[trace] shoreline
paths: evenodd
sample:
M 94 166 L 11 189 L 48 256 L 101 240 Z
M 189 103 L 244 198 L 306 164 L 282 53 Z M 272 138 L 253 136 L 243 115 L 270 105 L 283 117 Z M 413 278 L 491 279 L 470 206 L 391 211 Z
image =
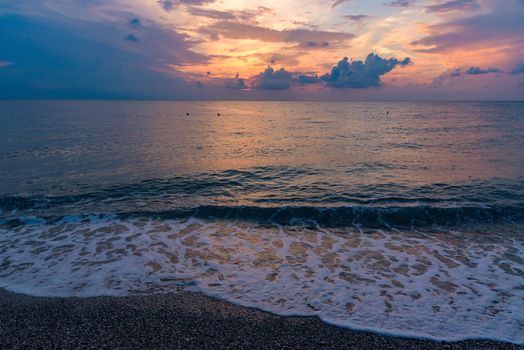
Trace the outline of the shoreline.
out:
M 342 349 L 524 349 L 522 345 L 486 340 L 470 340 L 455 342 L 440 342 L 423 339 L 399 337 L 343 328 L 325 323 L 317 317 L 280 316 L 256 309 L 239 306 L 226 301 L 194 293 L 160 294 L 117 297 L 91 297 L 87 298 L 71 297 L 36 297 L 13 293 L 0 289 L 0 349 L 41 348 L 117 348 L 136 349 L 140 348 L 201 349 L 254 349 L 271 348 L 302 349 L 309 348 Z

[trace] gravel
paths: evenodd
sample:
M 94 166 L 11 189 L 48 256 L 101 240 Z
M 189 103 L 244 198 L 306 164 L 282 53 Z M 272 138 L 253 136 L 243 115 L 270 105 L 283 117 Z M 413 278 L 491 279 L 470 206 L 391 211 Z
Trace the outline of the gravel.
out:
M 11 293 L 0 289 L 0 348 L 6 349 L 172 349 L 398 349 L 524 349 L 524 346 L 481 340 L 475 340 L 453 343 L 442 343 L 426 340 L 386 336 L 373 333 L 349 330 L 324 323 L 316 317 L 283 317 L 253 309 L 242 307 L 220 300 L 193 293 L 163 294 L 121 297 L 55 298 L 34 297 Z

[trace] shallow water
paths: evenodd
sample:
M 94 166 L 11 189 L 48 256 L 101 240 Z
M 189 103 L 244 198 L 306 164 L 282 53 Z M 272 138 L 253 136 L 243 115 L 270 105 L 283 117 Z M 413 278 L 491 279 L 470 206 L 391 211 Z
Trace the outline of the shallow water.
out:
M 524 343 L 524 219 L 524 103 L 509 102 L 483 103 L 464 102 L 442 103 L 140 102 L 54 102 L 0 102 L 0 287 L 34 295 L 88 296 L 192 290 L 282 314 L 317 315 L 337 325 L 447 340 L 480 337 Z

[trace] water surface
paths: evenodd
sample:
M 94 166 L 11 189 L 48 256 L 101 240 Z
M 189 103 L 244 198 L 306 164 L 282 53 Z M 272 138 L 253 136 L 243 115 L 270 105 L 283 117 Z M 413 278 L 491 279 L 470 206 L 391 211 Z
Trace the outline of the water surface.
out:
M 111 101 L 23 102 L 0 101 L 0 287 L 36 295 L 89 296 L 193 290 L 285 315 L 317 315 L 327 321 L 349 327 L 449 340 L 481 337 L 524 343 L 524 225 L 524 102 L 347 103 L 297 102 L 115 102 Z

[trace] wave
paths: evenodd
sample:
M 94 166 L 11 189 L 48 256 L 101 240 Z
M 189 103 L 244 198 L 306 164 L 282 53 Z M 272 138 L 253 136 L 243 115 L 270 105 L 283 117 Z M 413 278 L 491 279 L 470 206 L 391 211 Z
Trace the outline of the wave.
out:
M 352 206 L 330 207 L 294 206 L 272 207 L 250 206 L 222 206 L 206 205 L 189 208 L 178 208 L 166 210 L 143 210 L 116 212 L 95 212 L 95 214 L 110 215 L 123 219 L 134 218 L 180 219 L 189 218 L 248 221 L 252 222 L 285 225 L 303 225 L 329 227 L 359 226 L 371 228 L 409 228 L 433 226 L 449 226 L 465 224 L 480 224 L 517 223 L 524 222 L 524 203 L 518 205 L 508 206 L 498 206 L 438 207 L 425 205 L 415 206 Z M 8 200 L 0 198 L 0 203 L 3 209 L 37 208 L 44 205 L 36 201 L 26 200 L 19 198 Z M 49 222 L 60 220 L 64 215 L 43 215 Z M 15 219 L 7 221 L 12 225 L 20 225 L 24 222 Z M 89 215 L 94 213 L 79 213 Z
M 76 187 L 83 192 L 68 192 L 64 189 L 59 193 L 0 195 L 0 217 L 6 218 L 26 215 L 55 218 L 71 215 L 87 215 L 95 213 L 123 217 L 196 218 L 252 221 L 286 225 L 307 224 L 335 227 L 339 226 L 358 225 L 374 228 L 403 227 L 415 227 L 433 225 L 447 226 L 474 223 L 512 223 L 524 221 L 524 179 L 479 181 L 464 183 L 437 183 L 418 186 L 392 183 L 372 184 L 343 184 L 332 179 L 327 182 L 318 181 L 318 170 L 305 168 L 264 167 L 248 171 L 232 170 L 215 173 L 203 173 L 165 179 L 153 179 L 104 188 L 83 186 Z
M 407 207 L 364 207 L 360 206 L 342 207 L 265 207 L 243 206 L 238 207 L 222 206 L 200 206 L 196 208 L 150 212 L 132 212 L 119 214 L 120 217 L 151 216 L 163 218 L 179 218 L 194 217 L 208 219 L 215 219 L 240 220 L 282 224 L 283 225 L 311 224 L 329 227 L 356 225 L 373 228 L 402 227 L 413 227 L 433 225 L 440 225 L 447 226 L 468 223 L 511 223 L 524 221 L 524 204 L 520 206 L 506 207 L 491 207 L 487 208 L 475 207 L 457 207 L 441 208 L 425 206 Z
M 523 341 L 522 326 L 524 322 L 522 314 L 524 244 L 521 225 L 503 225 L 480 231 L 469 226 L 455 230 L 403 230 L 363 229 L 359 227 L 313 228 L 302 226 L 260 225 L 256 223 L 199 219 L 143 219 L 142 215 L 157 215 L 150 212 L 118 214 L 136 217 L 123 219 L 113 215 L 69 215 L 53 222 L 30 216 L 17 216 L 22 225 L 13 229 L 0 224 L 0 287 L 14 291 L 43 296 L 91 296 L 193 291 L 283 315 L 315 315 L 326 321 L 343 326 L 444 340 L 460 338 L 491 338 L 518 343 Z M 181 214 L 165 212 L 166 217 Z M 214 215 L 217 209 L 209 208 Z

